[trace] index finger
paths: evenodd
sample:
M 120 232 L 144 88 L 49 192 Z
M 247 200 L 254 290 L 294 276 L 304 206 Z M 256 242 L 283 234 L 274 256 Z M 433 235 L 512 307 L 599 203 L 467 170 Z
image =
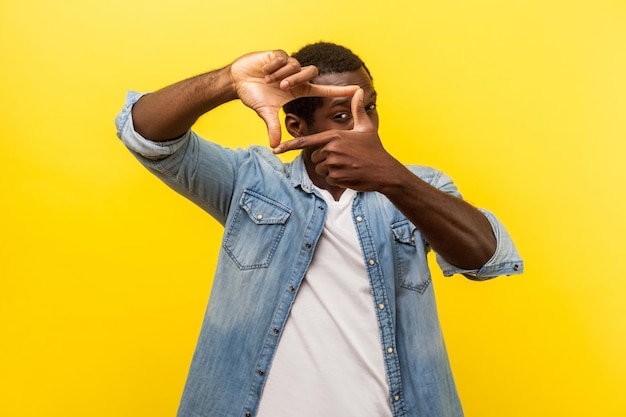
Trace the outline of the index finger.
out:
M 335 97 L 352 96 L 358 89 L 359 85 L 349 85 L 315 84 L 310 81 L 317 76 L 318 71 L 316 67 L 312 66 L 305 66 L 298 72 L 284 77 L 280 83 L 280 88 L 292 91 L 295 97 Z
M 310 84 L 309 91 L 303 96 L 330 97 L 338 97 L 351 96 L 355 94 L 360 87 L 357 85 L 352 85 L 342 86 L 334 85 L 314 84 Z

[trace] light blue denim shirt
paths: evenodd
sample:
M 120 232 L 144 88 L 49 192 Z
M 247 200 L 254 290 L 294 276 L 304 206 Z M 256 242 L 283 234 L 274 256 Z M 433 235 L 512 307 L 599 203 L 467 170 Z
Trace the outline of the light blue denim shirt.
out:
M 232 150 L 204 140 L 191 131 L 179 139 L 163 143 L 151 142 L 134 131 L 130 109 L 142 94 L 129 92 L 125 106 L 116 118 L 118 135 L 140 162 L 169 186 L 198 205 L 219 221 L 225 228 L 210 299 L 178 412 L 178 417 L 249 417 L 255 415 L 276 348 L 298 290 L 312 258 L 325 221 L 326 203 L 314 189 L 300 156 L 290 163 L 283 163 L 267 148 L 254 146 L 244 150 Z M 463 415 L 450 367 L 439 322 L 427 259 L 429 247 L 415 226 L 381 194 L 374 192 L 358 192 L 353 204 L 352 213 L 372 291 L 389 386 L 389 398 L 394 417 L 451 417 Z M 483 211 L 491 223 L 498 245 L 494 256 L 479 270 L 460 270 L 437 256 L 437 260 L 445 276 L 460 273 L 477 280 L 523 272 L 523 264 L 506 230 L 490 212 Z M 450 178 L 430 167 L 408 166 L 413 173 L 436 188 L 461 197 Z

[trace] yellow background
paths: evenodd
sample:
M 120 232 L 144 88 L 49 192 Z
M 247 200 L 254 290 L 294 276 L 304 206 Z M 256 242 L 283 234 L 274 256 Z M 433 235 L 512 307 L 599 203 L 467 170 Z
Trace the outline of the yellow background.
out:
M 535 416 L 626 416 L 626 280 L 620 264 L 624 261 L 626 150 L 626 3 L 622 0 L 555 0 L 321 1 L 312 2 L 204 0 L 2 1 L 0 8 L 1 104 L 0 143 L 0 417 L 99 417 L 174 416 L 208 296 L 222 229 L 215 221 L 158 182 L 139 166 L 116 138 L 113 121 L 128 89 L 149 90 L 226 64 L 239 55 L 254 50 L 280 48 L 292 51 L 310 41 L 331 40 L 348 45 L 369 64 L 379 93 L 380 133 L 388 149 L 404 162 L 437 166 L 453 177 L 470 203 L 491 209 L 506 224 L 526 262 L 526 274 L 483 283 L 434 277 L 440 312 L 458 387 L 468 417 Z M 230 146 L 267 143 L 263 122 L 239 103 L 231 103 L 204 117 L 196 128 L 201 134 Z

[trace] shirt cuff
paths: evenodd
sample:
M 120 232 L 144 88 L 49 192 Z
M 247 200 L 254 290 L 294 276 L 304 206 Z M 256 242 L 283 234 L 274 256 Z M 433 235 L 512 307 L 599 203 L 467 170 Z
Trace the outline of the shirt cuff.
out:
M 524 268 L 524 264 L 510 236 L 504 227 L 493 214 L 483 209 L 479 209 L 487 218 L 491 224 L 494 235 L 497 240 L 497 246 L 494 254 L 489 261 L 479 269 L 470 270 L 459 268 L 449 263 L 442 257 L 437 254 L 437 261 L 445 277 L 447 277 L 457 274 L 463 274 L 469 279 L 481 281 L 499 276 L 508 275 L 519 274 L 523 273 Z
M 190 134 L 189 130 L 182 137 L 168 141 L 153 141 L 145 138 L 135 131 L 131 111 L 134 104 L 143 96 L 147 94 L 131 91 L 127 93 L 125 105 L 115 119 L 117 130 L 117 135 L 128 148 L 146 158 L 156 160 L 164 158 L 174 153 L 183 146 Z

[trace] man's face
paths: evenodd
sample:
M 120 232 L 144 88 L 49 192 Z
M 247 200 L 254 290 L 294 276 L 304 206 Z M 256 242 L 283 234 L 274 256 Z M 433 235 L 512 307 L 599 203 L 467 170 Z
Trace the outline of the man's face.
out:
M 306 130 L 303 134 L 308 135 L 332 129 L 349 130 L 353 128 L 353 120 L 351 106 L 351 97 L 338 97 L 334 98 L 323 98 L 323 104 L 314 111 L 314 122 L 306 126 Z M 372 83 L 371 79 L 363 67 L 362 67 L 356 71 L 341 73 L 330 73 L 319 76 L 313 81 L 317 84 L 338 85 L 359 85 L 364 91 L 364 105 L 368 115 L 378 129 L 378 116 L 376 108 L 376 101 L 377 95 Z

